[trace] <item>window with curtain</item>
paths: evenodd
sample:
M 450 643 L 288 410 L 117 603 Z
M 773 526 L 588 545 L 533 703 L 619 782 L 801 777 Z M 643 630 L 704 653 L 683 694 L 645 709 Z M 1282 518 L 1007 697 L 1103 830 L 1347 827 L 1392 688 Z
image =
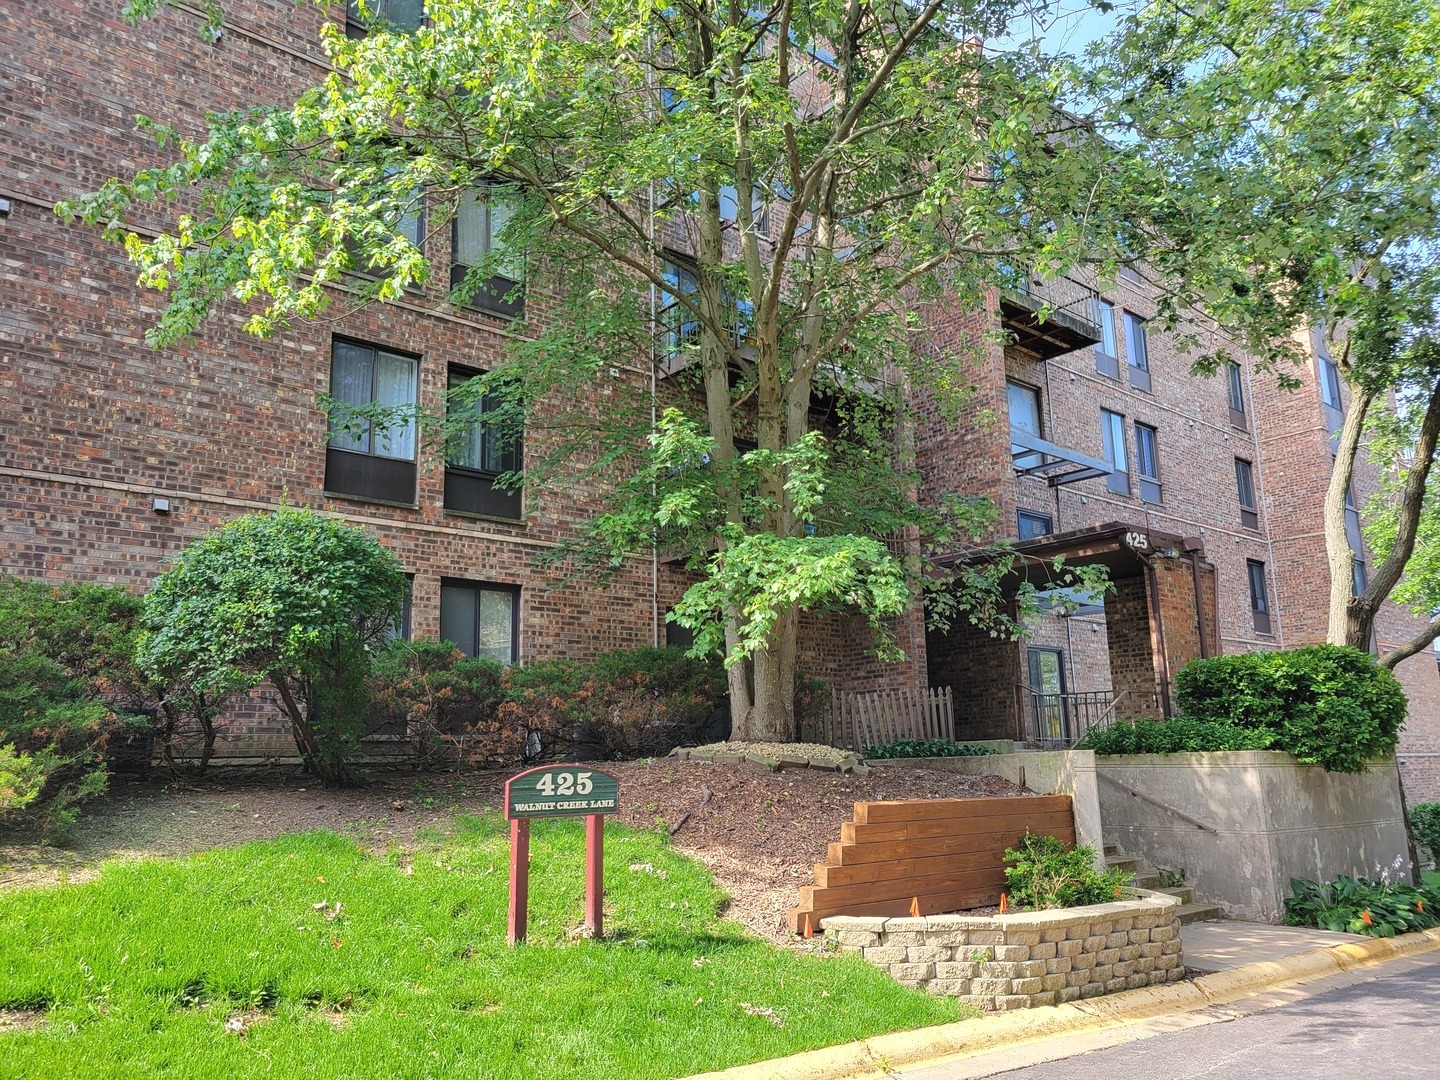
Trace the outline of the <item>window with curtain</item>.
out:
M 1017 536 L 1021 541 L 1043 537 L 1054 533 L 1053 519 L 1051 515 L 1022 509 L 1017 511 Z
M 496 482 L 503 475 L 517 473 L 522 469 L 522 442 L 516 433 L 503 431 L 486 417 L 494 414 L 500 402 L 488 394 L 476 400 L 462 405 L 450 398 L 452 415 L 467 422 L 458 438 L 451 438 L 447 447 L 444 506 L 447 510 L 513 520 L 523 518 L 521 487 L 502 488 Z M 479 372 L 466 369 L 450 369 L 446 390 L 452 393 L 480 376 Z
M 518 661 L 519 586 L 444 579 L 441 584 L 440 617 L 440 638 L 455 644 L 465 656 L 491 659 L 507 665 Z
M 505 230 L 514 217 L 517 207 L 517 196 L 511 191 L 487 184 L 468 189 L 460 198 L 452 228 L 451 288 L 459 286 L 473 267 L 487 265 L 489 272 L 474 294 L 465 301 L 470 306 L 505 316 L 518 316 L 523 310 L 524 257 L 506 239 Z
M 325 488 L 328 493 L 407 504 L 415 502 L 417 358 L 368 344 L 337 338 L 332 340 L 332 365 L 330 395 L 338 402 L 330 418 L 330 432 L 327 450 Z M 357 417 L 353 409 L 373 405 L 383 405 L 395 410 L 383 417 L 366 419 Z
M 1111 466 L 1112 472 L 1106 477 L 1107 488 L 1114 493 L 1130 495 L 1129 469 L 1126 444 L 1124 416 L 1102 408 L 1101 413 L 1101 425 L 1102 443 L 1105 461 Z

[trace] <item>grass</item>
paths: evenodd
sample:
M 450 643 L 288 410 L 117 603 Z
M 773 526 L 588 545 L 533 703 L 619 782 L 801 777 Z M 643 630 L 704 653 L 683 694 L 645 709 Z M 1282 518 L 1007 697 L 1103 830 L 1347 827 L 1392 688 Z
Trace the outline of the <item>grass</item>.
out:
M 858 958 L 809 955 L 775 948 L 716 916 L 723 896 L 701 866 L 671 851 L 660 834 L 606 828 L 607 941 L 572 940 L 583 898 L 583 829 L 577 821 L 535 822 L 532 836 L 530 943 L 512 950 L 504 944 L 509 846 L 503 820 L 491 814 L 460 818 L 410 851 L 374 856 L 334 833 L 315 832 L 175 859 L 108 863 L 89 884 L 0 894 L 0 1010 L 43 1011 L 45 1022 L 32 1029 L 0 1029 L 0 1076 L 371 1077 L 675 1077 L 970 1015 L 955 1003 L 902 988 Z M 226 1031 L 239 1015 L 245 1033 Z

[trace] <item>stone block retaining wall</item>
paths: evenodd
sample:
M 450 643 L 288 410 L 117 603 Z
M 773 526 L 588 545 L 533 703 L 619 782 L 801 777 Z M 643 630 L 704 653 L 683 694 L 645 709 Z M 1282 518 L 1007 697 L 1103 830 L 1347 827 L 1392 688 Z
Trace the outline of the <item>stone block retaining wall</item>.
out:
M 979 917 L 952 915 L 893 917 L 830 916 L 822 921 L 825 937 L 843 952 L 856 952 L 905 985 L 955 997 L 986 1012 L 1050 1005 L 1182 979 L 1184 971 L 1176 897 L 1135 889 L 1128 900 L 1077 908 Z

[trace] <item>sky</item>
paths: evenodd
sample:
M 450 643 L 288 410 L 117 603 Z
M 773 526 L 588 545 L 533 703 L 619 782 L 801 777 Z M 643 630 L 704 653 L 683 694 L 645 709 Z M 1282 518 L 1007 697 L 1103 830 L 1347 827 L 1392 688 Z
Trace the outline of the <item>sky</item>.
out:
M 1109 13 L 1101 13 L 1082 0 L 1052 0 L 1044 15 L 1035 19 L 1034 24 L 1045 44 L 1046 51 L 1053 53 L 1066 52 L 1076 54 L 1082 53 L 1086 46 L 1113 28 L 1119 15 L 1135 5 L 1124 0 L 1115 0 L 1115 10 Z M 1025 36 L 1019 32 L 1015 37 Z M 1017 23 L 1016 30 L 1022 31 Z

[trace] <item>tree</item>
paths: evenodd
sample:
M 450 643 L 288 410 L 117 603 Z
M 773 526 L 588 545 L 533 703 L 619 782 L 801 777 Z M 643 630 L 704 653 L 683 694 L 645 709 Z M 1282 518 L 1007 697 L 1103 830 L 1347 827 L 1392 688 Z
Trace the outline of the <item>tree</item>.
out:
M 307 510 L 284 506 L 274 513 L 246 515 L 188 546 L 143 599 L 147 628 L 139 641 L 138 659 L 156 678 L 179 679 L 215 703 L 268 681 L 278 693 L 304 763 L 328 786 L 353 782 L 350 759 L 364 730 L 369 649 L 385 638 L 398 620 L 406 582 L 397 560 L 365 531 Z
M 875 629 L 881 656 L 895 656 L 887 622 L 911 606 L 927 568 L 916 556 L 924 544 L 976 543 L 994 517 L 985 500 L 918 496 L 905 448 L 913 395 L 955 411 L 965 396 L 964 350 L 925 340 L 924 311 L 934 301 L 981 308 L 996 283 L 1019 274 L 1051 279 L 1088 260 L 1110 275 L 1134 249 L 1129 201 L 1108 166 L 1114 151 L 1054 107 L 1055 80 L 1042 56 L 980 45 L 1028 10 L 1023 0 L 767 2 L 534 1 L 522 7 L 467 0 L 431 0 L 424 26 L 408 31 L 378 26 L 358 41 L 329 26 L 323 41 L 336 73 L 290 106 L 252 105 L 212 119 L 210 137 L 193 143 L 155 129 L 179 160 L 59 207 L 123 240 L 145 283 L 171 295 L 151 342 L 181 341 L 226 297 L 252 304 L 249 328 L 261 335 L 337 302 L 385 302 L 435 274 L 428 251 L 401 227 L 422 204 L 431 235 L 482 205 L 504 222 L 451 294 L 460 303 L 503 279 L 554 294 L 558 303 L 496 371 L 458 390 L 425 422 L 433 440 L 451 446 L 486 395 L 488 422 L 512 432 L 519 417 L 546 453 L 527 455 L 525 484 L 600 477 L 610 486 L 607 505 L 562 553 L 580 569 L 606 569 L 646 547 L 676 558 L 698 575 L 675 617 L 698 631 L 696 650 L 725 646 L 736 737 L 790 738 L 800 611 L 860 610 Z M 1018 626 L 991 602 L 1011 557 L 1003 555 L 959 578 L 956 609 L 1012 633 Z M 657 383 L 602 411 L 575 393 L 607 369 L 656 369 Z M 126 227 L 134 203 L 164 198 L 186 203 L 171 232 L 147 241 Z M 336 423 L 387 421 L 374 409 L 336 409 Z
M 1148 5 L 1093 50 L 1084 93 L 1102 102 L 1108 130 L 1125 145 L 1133 174 L 1148 178 L 1158 231 L 1152 258 L 1172 312 L 1196 303 L 1234 332 L 1284 383 L 1290 363 L 1308 358 L 1311 328 L 1352 391 L 1323 511 L 1331 580 L 1329 641 L 1367 649 L 1380 605 L 1410 576 L 1397 598 L 1409 597 L 1429 570 L 1412 562 L 1426 517 L 1431 464 L 1440 427 L 1440 369 L 1435 362 L 1433 297 L 1440 270 L 1440 77 L 1432 60 L 1440 46 L 1440 6 L 1429 0 L 1205 0 Z M 1386 518 L 1374 543 L 1378 562 L 1362 589 L 1352 586 L 1353 551 L 1345 520 L 1354 467 L 1368 428 L 1384 427 L 1391 478 L 1372 515 Z M 1437 622 L 1425 634 L 1381 659 L 1389 667 L 1428 644 L 1440 630 Z M 1199 359 L 1211 369 L 1226 358 L 1219 349 Z

